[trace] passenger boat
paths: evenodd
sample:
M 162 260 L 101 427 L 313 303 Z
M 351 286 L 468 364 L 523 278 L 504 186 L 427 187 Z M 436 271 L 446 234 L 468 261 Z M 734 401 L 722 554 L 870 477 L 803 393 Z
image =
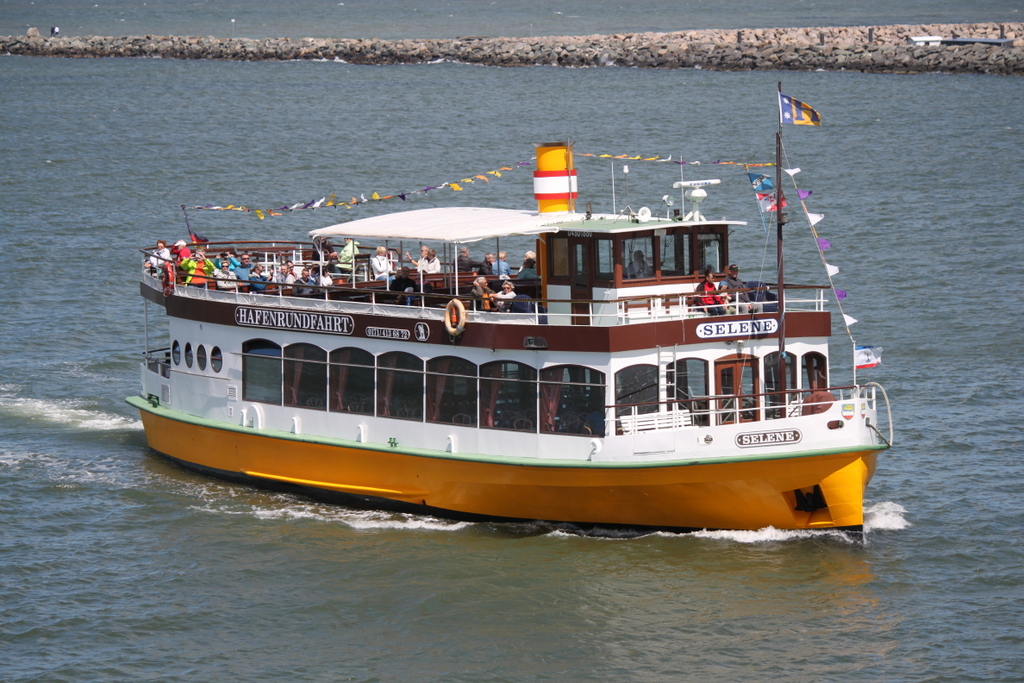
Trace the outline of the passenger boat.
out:
M 449 263 L 440 273 L 416 275 L 413 291 L 396 292 L 363 274 L 362 265 L 301 297 L 297 287 L 270 284 L 263 291 L 186 285 L 172 264 L 143 272 L 140 288 L 144 300 L 166 312 L 169 337 L 160 349 L 146 349 L 140 395 L 126 399 L 140 411 L 150 448 L 187 468 L 236 481 L 304 492 L 348 505 L 473 520 L 540 520 L 571 525 L 671 529 L 862 529 L 864 491 L 890 438 L 879 431 L 878 414 L 889 407 L 879 384 L 830 385 L 828 287 L 793 285 L 751 288 L 752 305 L 734 304 L 718 314 L 693 296 L 706 266 L 719 275 L 729 262 L 730 230 L 743 222 L 705 219 L 699 211 L 657 218 L 645 210 L 605 214 L 575 211 L 576 173 L 569 143 L 539 144 L 534 186 L 539 211 L 480 208 L 429 208 L 369 217 L 314 230 L 308 242 L 256 242 L 206 245 L 211 253 L 230 247 L 265 264 L 326 262 L 328 252 L 346 236 L 392 248 L 403 240 L 435 245 Z M 472 297 L 473 273 L 459 272 L 453 258 L 458 247 L 515 238 L 535 243 L 537 280 L 511 279 L 519 296 L 511 301 Z M 697 200 L 709 183 L 693 182 Z

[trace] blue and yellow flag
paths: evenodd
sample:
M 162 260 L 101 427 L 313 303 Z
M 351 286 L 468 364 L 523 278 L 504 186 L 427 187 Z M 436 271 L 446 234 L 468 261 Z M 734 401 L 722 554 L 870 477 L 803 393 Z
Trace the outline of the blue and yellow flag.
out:
M 798 125 L 821 125 L 821 120 L 820 114 L 808 105 L 779 92 L 780 122 Z

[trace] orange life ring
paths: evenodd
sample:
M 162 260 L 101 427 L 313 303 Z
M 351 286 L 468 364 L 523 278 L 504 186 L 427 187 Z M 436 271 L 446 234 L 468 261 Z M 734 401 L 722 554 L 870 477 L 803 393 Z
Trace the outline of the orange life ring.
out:
M 174 291 L 175 281 L 174 268 L 172 264 L 168 262 L 164 262 L 162 269 L 162 283 L 163 295 L 167 297 L 171 296 Z
M 458 299 L 451 299 L 445 307 L 445 317 L 444 322 L 446 330 L 453 338 L 459 336 L 464 332 L 467 319 L 465 305 Z

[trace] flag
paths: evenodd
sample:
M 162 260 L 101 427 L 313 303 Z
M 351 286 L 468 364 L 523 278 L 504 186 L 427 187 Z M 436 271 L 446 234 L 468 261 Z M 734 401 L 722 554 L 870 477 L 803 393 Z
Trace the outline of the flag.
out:
M 773 183 L 771 178 L 767 174 L 749 173 L 748 171 L 747 175 L 755 192 L 769 192 L 773 190 Z
M 831 243 L 828 239 L 824 238 L 817 238 L 817 243 L 820 250 L 826 250 L 832 247 Z
M 820 114 L 812 108 L 804 103 L 779 93 L 780 123 L 789 123 L 797 125 L 820 125 L 821 121 Z
M 874 367 L 881 364 L 881 357 L 883 349 L 881 347 L 869 346 L 855 346 L 855 367 L 858 369 Z
M 776 211 L 776 201 L 774 193 L 757 193 L 756 196 L 761 212 L 772 212 Z M 784 195 L 783 197 L 782 206 L 784 208 L 788 205 Z
M 198 244 L 205 244 L 209 242 L 209 240 L 194 230 L 192 228 L 190 225 L 187 225 L 188 231 L 191 239 L 193 243 Z

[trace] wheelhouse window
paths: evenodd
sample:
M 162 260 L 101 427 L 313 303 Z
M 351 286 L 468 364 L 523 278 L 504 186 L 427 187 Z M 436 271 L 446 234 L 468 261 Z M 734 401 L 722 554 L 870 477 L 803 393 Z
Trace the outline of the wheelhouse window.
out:
M 551 250 L 551 276 L 558 278 L 565 278 L 569 277 L 569 254 L 568 239 L 563 237 L 553 237 L 550 242 Z
M 604 436 L 605 425 L 604 412 L 605 396 L 605 374 L 585 366 L 567 365 L 543 369 L 540 374 L 540 423 L 542 432 Z
M 826 359 L 823 354 L 816 352 L 805 353 L 802 360 L 803 371 L 802 376 L 803 383 L 802 388 L 806 390 L 811 390 L 824 389 L 828 387 L 828 372 Z
M 375 360 L 372 354 L 364 350 L 356 348 L 340 348 L 331 352 L 329 370 L 329 409 L 333 411 L 372 415 L 374 411 Z
M 480 405 L 479 414 L 480 426 L 484 428 L 535 432 L 537 423 L 537 373 L 535 369 L 522 363 L 510 361 L 496 361 L 480 366 Z
M 612 280 L 614 277 L 614 243 L 612 239 L 604 238 L 599 238 L 594 241 L 596 248 L 596 263 L 597 269 L 595 275 L 596 279 L 603 280 Z
M 696 235 L 697 241 L 697 256 L 696 271 L 703 272 L 705 268 L 711 267 L 714 272 L 721 272 L 723 267 L 722 258 L 723 250 L 723 235 L 719 233 L 701 233 Z
M 773 392 L 780 392 L 782 388 L 779 378 L 779 352 L 771 352 L 764 357 L 764 368 L 763 372 L 765 397 L 765 405 L 769 407 L 765 412 L 767 419 L 777 419 L 785 417 L 785 408 L 770 408 L 772 406 L 784 406 L 790 401 L 786 398 L 792 394 L 772 393 Z M 796 389 L 796 368 L 794 354 L 786 352 L 784 356 L 785 374 L 785 388 L 790 391 Z
M 243 399 L 248 401 L 281 404 L 282 398 L 282 351 L 280 346 L 273 342 L 263 339 L 249 340 L 243 344 L 242 378 L 243 386 Z
M 684 276 L 690 274 L 690 235 L 683 233 L 660 236 L 660 253 L 661 275 L 665 277 L 671 277 Z
M 709 426 L 709 403 L 710 387 L 708 361 L 697 358 L 684 358 L 668 365 L 666 380 L 669 398 L 674 399 L 677 403 L 670 403 L 668 407 L 690 411 L 692 418 L 692 424 L 699 426 Z
M 284 350 L 284 405 L 322 410 L 326 410 L 327 390 L 327 352 L 319 347 L 311 344 L 300 343 L 287 346 Z
M 629 415 L 633 413 L 642 414 L 659 412 L 658 369 L 656 365 L 634 365 L 619 371 L 615 374 L 616 410 L 617 416 Z
M 623 274 L 624 279 L 654 278 L 653 241 L 652 236 L 626 238 L 622 240 L 622 252 Z
M 424 381 L 424 362 L 416 356 L 402 352 L 391 352 L 380 355 L 377 360 L 377 416 L 423 421 Z
M 476 426 L 477 384 L 477 365 L 464 359 L 452 356 L 431 359 L 427 363 L 426 388 L 426 421 L 430 422 Z

